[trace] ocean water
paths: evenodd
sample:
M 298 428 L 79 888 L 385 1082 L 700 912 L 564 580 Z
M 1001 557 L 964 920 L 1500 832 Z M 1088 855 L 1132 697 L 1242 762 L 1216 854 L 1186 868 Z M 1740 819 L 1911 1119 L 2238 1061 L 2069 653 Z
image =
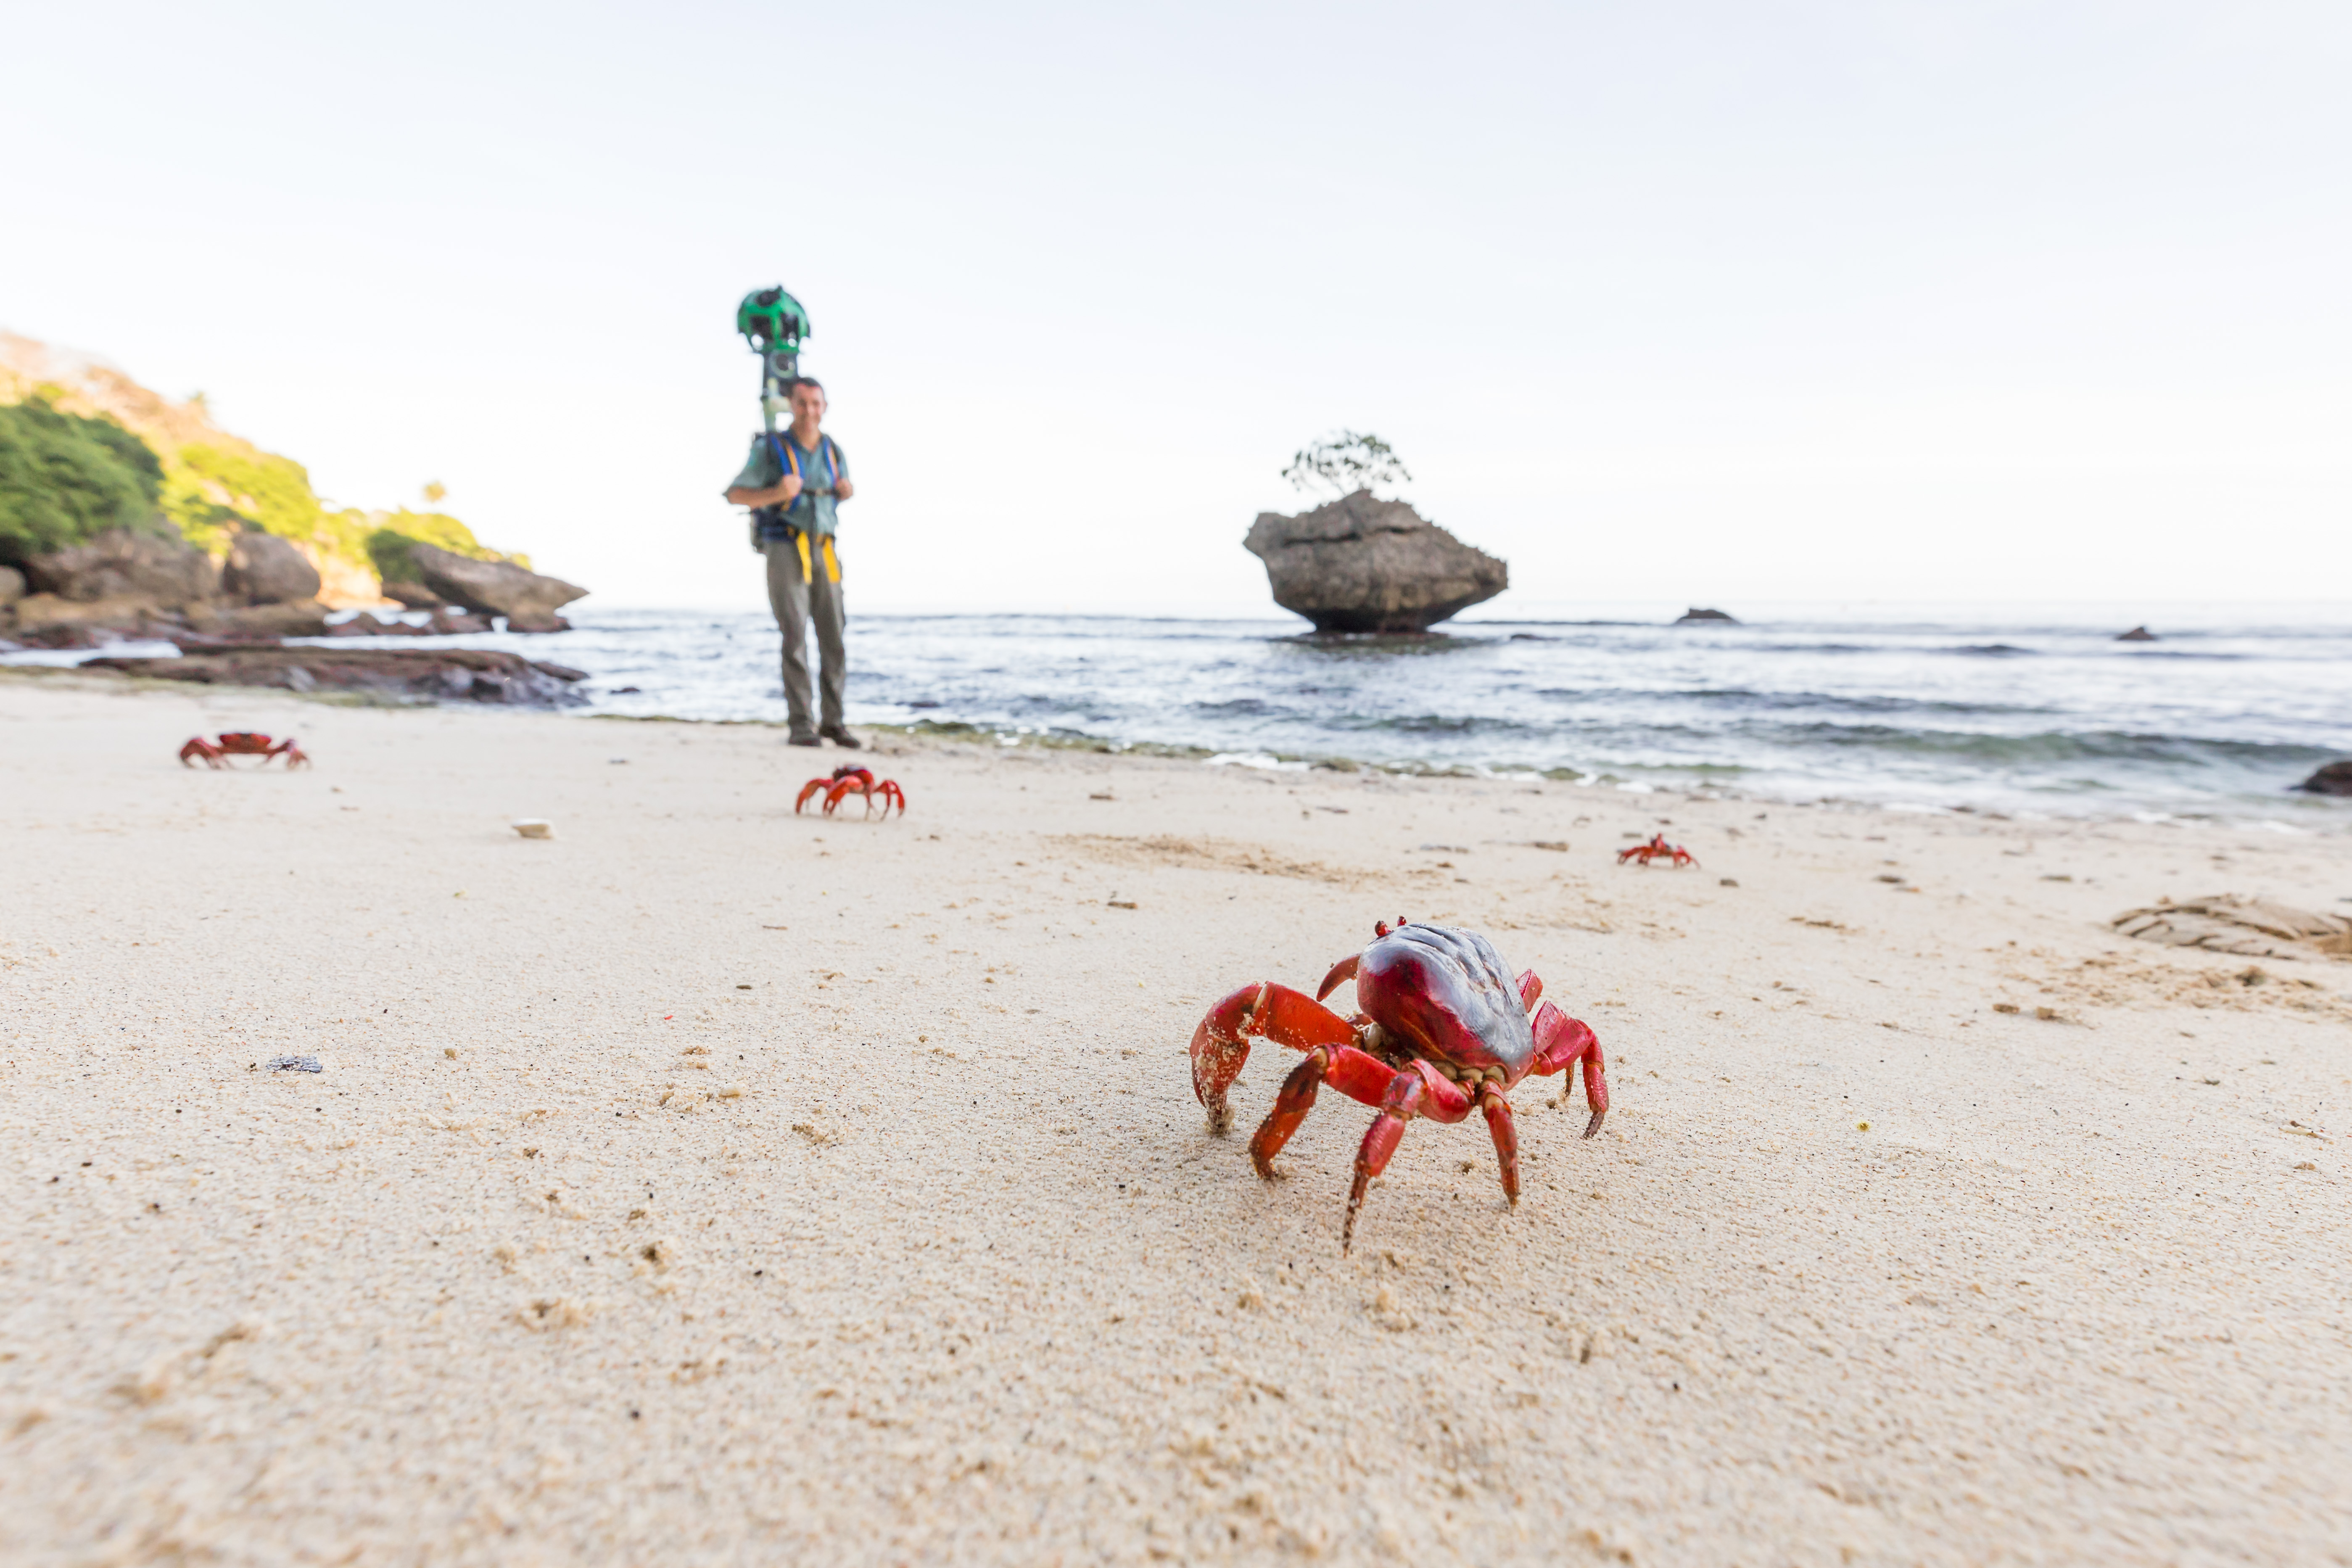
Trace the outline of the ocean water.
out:
M 849 718 L 1029 741 L 1168 749 L 1221 765 L 1306 766 L 1329 762 L 1416 771 L 1532 773 L 1608 789 L 1715 787 L 1745 795 L 2048 815 L 2250 817 L 2320 830 L 2352 826 L 2352 805 L 2288 792 L 2316 765 L 2352 753 L 2352 606 L 2167 609 L 2157 643 L 2119 643 L 2114 609 L 1788 609 L 1707 626 L 1596 616 L 1458 621 L 1430 637 L 1315 637 L 1290 617 L 1215 619 L 1027 615 L 866 615 L 852 621 Z M 465 638 L 588 669 L 583 713 L 782 722 L 775 626 L 763 613 L 588 610 L 562 636 Z

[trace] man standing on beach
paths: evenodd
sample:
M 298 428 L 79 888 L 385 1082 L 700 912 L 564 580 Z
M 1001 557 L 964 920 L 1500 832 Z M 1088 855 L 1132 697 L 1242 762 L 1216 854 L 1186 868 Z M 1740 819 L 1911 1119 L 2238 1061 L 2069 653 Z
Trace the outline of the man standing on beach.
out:
M 838 503 L 855 493 L 840 447 L 820 430 L 827 399 L 816 380 L 800 376 L 787 387 L 792 420 L 787 432 L 755 435 L 746 464 L 724 493 L 729 503 L 754 508 L 757 546 L 766 558 L 768 594 L 782 638 L 782 676 L 793 745 L 817 746 L 821 737 L 846 749 L 861 746 L 843 719 L 845 679 L 845 612 L 835 538 Z M 820 656 L 821 722 L 813 724 L 807 631 L 814 620 Z

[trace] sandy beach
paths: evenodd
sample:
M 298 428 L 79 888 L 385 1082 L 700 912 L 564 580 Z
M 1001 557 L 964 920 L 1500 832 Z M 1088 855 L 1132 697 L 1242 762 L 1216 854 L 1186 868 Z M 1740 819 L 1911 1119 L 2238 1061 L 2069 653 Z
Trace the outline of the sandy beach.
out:
M 265 692 L 184 693 L 21 670 L 0 677 L 0 773 L 12 825 L 0 895 L 0 1560 L 11 1563 L 1024 1563 L 1278 1562 L 1755 1563 L 2352 1563 L 2351 963 L 2210 955 L 2122 939 L 2106 921 L 2162 897 L 2254 892 L 2321 911 L 2352 909 L 2352 837 L 2240 826 L 2020 821 L 1370 772 L 1264 772 L 1169 759 L 877 738 L 913 809 L 888 822 L 794 816 L 793 794 L 838 753 L 787 750 L 778 729 L 333 706 Z M 1413 1124 L 1343 1257 L 1339 1224 L 1365 1109 L 1328 1094 L 1265 1184 L 1243 1147 L 1295 1057 L 1263 1045 L 1236 1089 L 1237 1132 L 1213 1138 L 1191 1091 L 1185 1043 L 1210 1000 L 1257 978 L 1306 987 L 1397 915 L 1479 929 L 1604 1041 L 1614 1106 L 1600 1137 L 1551 1079 L 1516 1090 L 1526 1192 L 1507 1209 L 1482 1128 Z M 314 771 L 189 772 L 173 756 L 188 735 L 243 727 L 299 735 Z M 1656 831 L 1692 848 L 1695 869 L 1619 868 L 1615 850 Z

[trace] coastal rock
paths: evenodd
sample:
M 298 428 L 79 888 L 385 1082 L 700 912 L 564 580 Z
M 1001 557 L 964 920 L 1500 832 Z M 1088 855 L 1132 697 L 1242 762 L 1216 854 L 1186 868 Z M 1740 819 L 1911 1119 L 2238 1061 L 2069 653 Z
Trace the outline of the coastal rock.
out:
M 2153 642 L 2160 639 L 2143 624 L 2117 636 L 2114 640 L 2121 642 Z
M 164 613 L 149 595 L 129 594 L 88 601 L 68 599 L 52 593 L 39 593 L 20 599 L 14 607 L 14 625 L 18 635 L 33 639 L 53 628 L 76 627 L 131 632 L 164 619 Z M 89 641 L 75 639 L 60 643 L 44 641 L 42 646 L 93 646 Z
M 1689 607 L 1674 624 L 1680 625 L 1697 623 L 1717 623 L 1735 625 L 1739 624 L 1734 616 L 1719 609 L 1697 607 Z
M 14 605 L 26 594 L 27 586 L 24 575 L 14 567 L 0 565 L 0 610 Z
M 1416 633 L 1505 591 L 1508 582 L 1507 563 L 1461 542 L 1402 501 L 1377 500 L 1369 489 L 1360 489 L 1340 500 L 1300 514 L 1260 513 L 1244 544 L 1265 563 L 1276 603 L 1312 622 L 1318 632 Z
M 493 629 L 488 616 L 456 614 L 445 609 L 436 609 L 425 628 L 427 634 L 440 636 L 485 634 Z
M 322 585 L 321 574 L 292 542 L 266 532 L 248 531 L 237 534 L 231 542 L 220 577 L 224 595 L 236 604 L 257 605 L 315 600 Z
M 222 609 L 208 605 L 192 606 L 185 617 L 189 627 L 208 637 L 299 637 L 329 636 L 325 606 L 315 599 L 292 603 L 256 605 Z
M 2344 796 L 2352 796 L 2352 760 L 2339 760 L 2324 765 L 2300 784 L 2293 786 L 2295 790 L 2319 795 Z
M 218 573 L 209 556 L 169 532 L 111 529 L 100 533 L 82 544 L 26 560 L 23 574 L 33 590 L 83 604 L 140 596 L 162 609 L 176 609 L 214 599 L 219 593 Z
M 446 607 L 447 601 L 420 583 L 386 581 L 383 584 L 382 591 L 386 598 L 393 600 L 410 609 L 435 609 Z
M 584 595 L 590 591 L 505 562 L 480 562 L 420 542 L 409 551 L 425 586 L 450 603 L 478 615 L 551 616 L 563 605 Z
M 499 650 L 470 649 L 285 647 L 268 642 L 194 648 L 176 658 L 100 658 L 84 662 L 84 669 L 110 669 L 144 678 L 208 685 L 369 691 L 425 700 L 453 700 L 520 705 L 557 706 L 585 700 L 572 689 L 582 672 Z
M 510 616 L 507 618 L 504 629 L 509 633 L 545 634 L 572 630 L 570 622 L 564 616 L 550 615 L 546 616 Z

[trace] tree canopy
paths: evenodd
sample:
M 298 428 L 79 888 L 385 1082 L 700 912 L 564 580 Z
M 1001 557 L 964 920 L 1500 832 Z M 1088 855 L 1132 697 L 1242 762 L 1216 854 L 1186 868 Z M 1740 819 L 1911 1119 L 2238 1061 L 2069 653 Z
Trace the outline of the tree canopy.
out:
M 163 469 L 154 452 L 141 438 L 110 419 L 62 414 L 38 396 L 0 408 L 0 562 L 16 562 L 77 544 L 110 527 L 155 527 Z
M 1318 483 L 1329 486 L 1341 497 L 1370 486 L 1401 479 L 1408 481 L 1412 478 L 1392 448 L 1378 436 L 1344 429 L 1299 449 L 1282 476 L 1302 491 Z

